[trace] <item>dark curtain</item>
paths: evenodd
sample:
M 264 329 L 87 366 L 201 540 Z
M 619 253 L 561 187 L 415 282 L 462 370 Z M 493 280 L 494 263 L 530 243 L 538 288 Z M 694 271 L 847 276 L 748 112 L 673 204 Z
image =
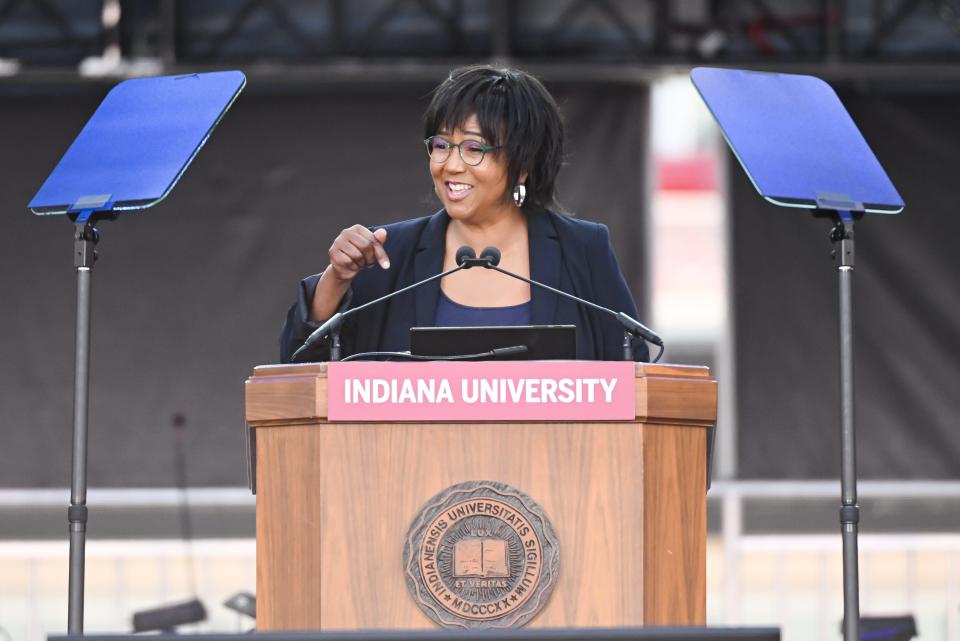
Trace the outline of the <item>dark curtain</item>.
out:
M 188 482 L 192 485 L 245 485 L 243 383 L 254 365 L 277 361 L 279 330 L 300 278 L 326 266 L 326 250 L 339 230 L 353 223 L 378 224 L 431 213 L 437 208 L 421 143 L 420 119 L 431 85 L 400 83 L 391 87 L 367 85 L 309 90 L 250 87 L 237 101 L 169 198 L 156 207 L 101 224 L 100 260 L 93 271 L 93 318 L 89 463 L 89 483 L 94 486 L 173 486 L 173 416 L 182 413 L 187 420 Z M 72 225 L 63 217 L 39 218 L 27 212 L 26 205 L 106 92 L 83 84 L 65 93 L 32 89 L 0 95 L 0 134 L 6 153 L 0 155 L 5 258 L 0 283 L 6 310 L 0 318 L 0 452 L 0 487 L 62 487 L 69 486 L 76 284 L 72 260 Z M 571 154 L 561 177 L 560 194 L 566 209 L 610 225 L 625 273 L 638 297 L 643 293 L 642 210 L 647 90 L 643 86 L 551 84 L 566 114 Z
M 960 257 L 955 246 L 960 234 L 955 192 L 960 163 L 960 96 L 846 92 L 840 95 L 907 204 L 904 212 L 896 216 L 868 215 L 855 226 L 856 260 L 853 279 L 855 374 L 858 466 L 861 478 L 946 479 L 960 477 L 960 318 Z M 736 161 L 731 159 L 732 244 L 738 395 L 739 475 L 749 478 L 837 478 L 840 469 L 839 422 L 838 288 L 836 268 L 830 257 L 829 221 L 813 219 L 807 212 L 768 205 L 755 193 Z

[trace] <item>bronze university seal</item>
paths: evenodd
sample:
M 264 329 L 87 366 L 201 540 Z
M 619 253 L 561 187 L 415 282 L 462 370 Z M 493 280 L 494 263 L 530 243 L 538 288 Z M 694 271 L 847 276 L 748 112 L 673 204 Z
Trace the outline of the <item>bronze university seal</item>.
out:
M 471 481 L 449 487 L 430 499 L 413 519 L 404 546 L 404 563 L 408 589 L 420 608 L 434 621 L 445 627 L 478 628 L 518 627 L 524 625 L 544 607 L 557 580 L 559 569 L 559 544 L 551 524 L 539 506 L 527 495 L 505 484 L 489 481 Z

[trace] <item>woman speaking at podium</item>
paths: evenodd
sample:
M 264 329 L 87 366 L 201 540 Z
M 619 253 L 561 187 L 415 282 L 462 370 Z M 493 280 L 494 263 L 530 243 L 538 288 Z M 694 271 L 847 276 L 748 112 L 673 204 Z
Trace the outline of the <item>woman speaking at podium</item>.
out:
M 457 249 L 467 245 L 478 253 L 491 246 L 501 250 L 501 268 L 633 317 L 638 311 L 617 264 L 606 226 L 551 212 L 556 178 L 563 162 L 563 124 L 555 101 L 538 80 L 523 71 L 475 66 L 455 70 L 435 89 L 423 122 L 428 169 L 443 209 L 432 215 L 370 229 L 358 224 L 343 230 L 329 248 L 329 264 L 323 272 L 302 280 L 297 301 L 290 309 L 281 336 L 281 360 L 286 363 L 310 334 L 328 318 L 456 266 Z M 623 329 L 612 317 L 490 269 L 468 268 L 351 315 L 340 330 L 343 353 L 409 350 L 409 329 L 414 326 L 577 325 L 577 358 L 592 360 L 621 360 Z M 297 360 L 323 361 L 329 359 L 329 339 L 322 340 Z M 649 360 L 646 343 L 635 340 L 635 360 Z

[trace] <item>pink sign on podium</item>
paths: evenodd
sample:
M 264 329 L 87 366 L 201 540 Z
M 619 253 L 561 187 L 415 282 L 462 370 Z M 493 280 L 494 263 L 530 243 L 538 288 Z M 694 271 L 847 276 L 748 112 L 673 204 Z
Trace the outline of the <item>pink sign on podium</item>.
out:
M 615 361 L 520 361 L 432 362 L 333 362 L 328 365 L 328 418 L 332 421 L 507 421 L 604 421 L 634 420 L 635 416 L 635 398 L 634 387 L 635 363 Z

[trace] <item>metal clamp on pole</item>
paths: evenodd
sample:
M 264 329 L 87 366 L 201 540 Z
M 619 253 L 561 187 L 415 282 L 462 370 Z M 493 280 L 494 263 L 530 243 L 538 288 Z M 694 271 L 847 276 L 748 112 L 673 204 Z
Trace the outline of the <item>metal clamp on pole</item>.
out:
M 846 267 L 853 268 L 855 256 L 854 249 L 854 222 L 857 217 L 856 212 L 838 210 L 834 217 L 836 223 L 830 233 L 830 240 L 834 243 L 835 247 L 833 254 L 833 258 L 838 261 L 840 268 Z
M 75 222 L 74 249 L 74 264 L 75 268 L 92 268 L 97 258 L 95 247 L 99 240 L 99 232 L 91 221 L 79 222 Z

